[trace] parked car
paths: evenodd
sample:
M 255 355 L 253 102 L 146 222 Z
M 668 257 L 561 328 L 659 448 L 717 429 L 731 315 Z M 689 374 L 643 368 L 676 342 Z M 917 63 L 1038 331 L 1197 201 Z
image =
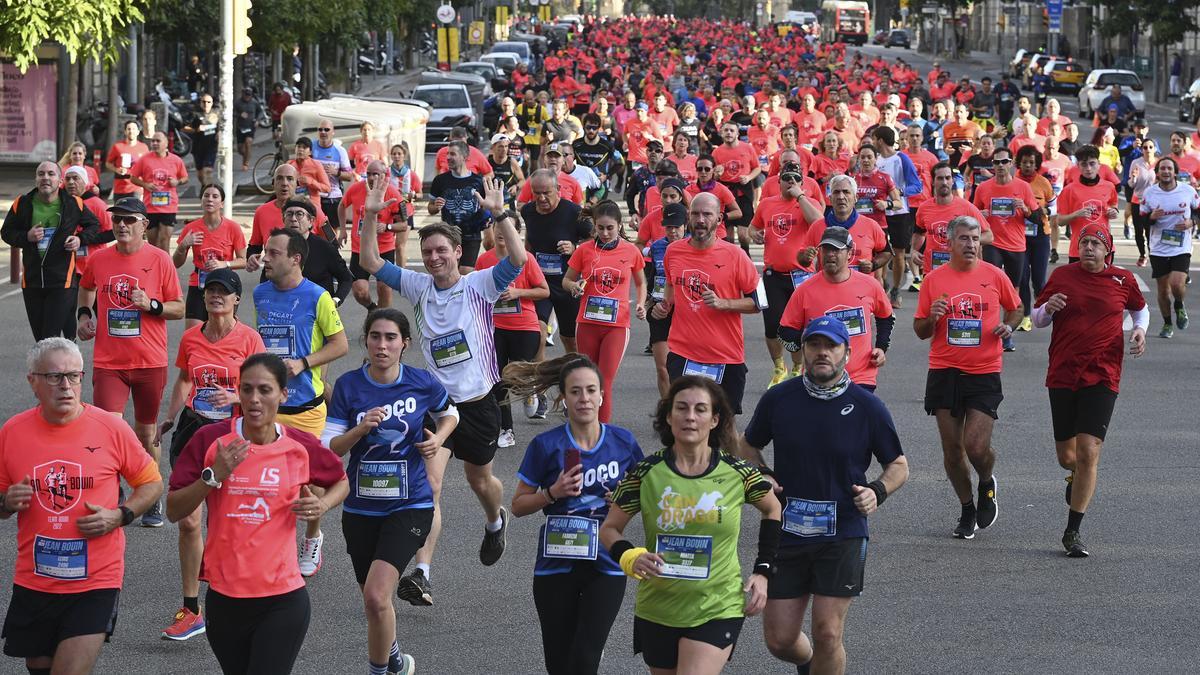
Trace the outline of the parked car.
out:
M 478 126 L 481 116 L 476 114 L 466 85 L 450 83 L 442 84 L 420 84 L 413 90 L 411 98 L 427 103 L 430 107 L 429 120 L 426 127 L 426 146 L 440 146 L 446 144 L 451 129 L 458 126 L 465 127 L 474 138 L 471 142 L 478 138 Z
M 533 67 L 532 58 L 532 51 L 530 43 L 523 41 L 502 41 L 494 43 L 488 52 L 497 53 L 509 52 L 517 54 L 522 62 L 529 67 Z
M 1016 79 L 1023 79 L 1025 70 L 1033 53 L 1024 49 L 1018 49 L 1008 66 L 1010 77 Z
M 1121 86 L 1123 94 L 1131 100 L 1139 116 L 1145 116 L 1145 103 L 1144 88 L 1139 76 L 1133 70 L 1099 69 L 1090 72 L 1078 94 L 1080 116 L 1085 119 L 1091 119 L 1102 101 L 1110 92 L 1110 87 L 1115 84 Z
M 888 37 L 889 32 L 885 30 L 878 30 L 874 35 L 872 39 L 872 43 L 878 45 L 882 45 L 886 44 Z
M 510 88 L 510 83 L 498 66 L 490 62 L 474 61 L 461 62 L 453 67 L 453 72 L 463 72 L 484 78 L 489 84 L 492 93 L 497 93 L 505 91 Z
M 911 48 L 911 40 L 909 32 L 904 29 L 894 29 L 889 34 L 885 46 L 889 48 L 893 46 L 902 47 L 909 49 Z
M 1035 74 L 1043 69 L 1051 57 L 1045 54 L 1034 54 L 1027 63 L 1027 67 L 1022 74 L 1022 84 L 1025 89 L 1032 89 L 1032 81 Z
M 1200 117 L 1200 78 L 1197 78 L 1186 91 L 1179 97 L 1178 110 L 1179 121 L 1195 124 Z
M 1056 58 L 1052 58 L 1043 69 L 1043 73 L 1050 76 L 1053 89 L 1077 92 L 1081 89 L 1087 74 L 1083 67 L 1072 61 Z
M 498 68 L 500 69 L 504 77 L 508 78 L 521 62 L 520 56 L 512 52 L 491 52 L 493 53 L 484 54 L 479 57 L 480 61 L 494 64 Z

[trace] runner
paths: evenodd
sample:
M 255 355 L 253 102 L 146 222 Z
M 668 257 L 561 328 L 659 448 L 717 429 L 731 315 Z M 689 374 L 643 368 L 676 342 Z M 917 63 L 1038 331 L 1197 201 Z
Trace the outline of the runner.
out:
M 846 371 L 856 385 L 874 392 L 877 385 L 877 371 L 884 365 L 895 321 L 891 304 L 881 285 L 872 277 L 850 267 L 854 243 L 850 231 L 840 227 L 826 227 L 820 242 L 820 272 L 797 287 L 781 312 L 779 334 L 782 342 L 793 355 L 802 351 L 803 331 L 816 319 L 822 316 L 837 318 L 845 324 L 851 349 Z M 795 375 L 801 373 L 799 366 Z
M 850 231 L 854 241 L 854 263 L 861 272 L 874 275 L 888 263 L 893 255 L 886 235 L 878 222 L 868 216 L 860 214 L 855 207 L 859 190 L 854 178 L 842 173 L 831 178 L 828 184 L 829 194 L 829 205 L 822 217 L 810 222 L 807 234 L 806 248 L 798 253 L 798 262 L 802 267 L 809 268 L 819 252 L 818 247 L 826 227 L 833 226 L 842 227 Z
M 923 203 L 917 214 L 914 232 L 912 259 L 915 264 L 920 265 L 925 275 L 948 262 L 951 256 L 951 243 L 948 225 L 951 220 L 959 215 L 966 215 L 974 219 L 984 228 L 981 233 L 980 244 L 990 244 L 993 238 L 988 221 L 972 203 L 954 194 L 955 178 L 953 169 L 948 162 L 940 162 L 931 169 L 933 199 Z
M 764 637 L 771 654 L 797 666 L 798 672 L 841 673 L 845 671 L 844 624 L 852 599 L 862 593 L 868 538 L 867 517 L 907 481 L 909 470 L 892 418 L 883 402 L 852 381 L 845 368 L 855 353 L 847 326 L 835 316 L 818 315 L 807 324 L 801 336 L 805 374 L 763 395 L 741 441 L 739 456 L 776 480 L 785 501 L 780 546 L 764 612 Z M 774 444 L 775 471 L 766 468 L 761 449 Z M 866 473 L 873 457 L 884 469 L 878 479 L 868 482 Z M 804 615 L 811 601 L 813 640 L 803 634 Z M 890 304 L 880 295 L 880 306 L 890 311 Z M 863 282 L 878 285 L 875 281 L 855 272 Z M 842 233 L 841 242 L 849 246 L 849 232 Z M 805 293 L 816 279 L 797 290 Z
M 735 414 L 740 414 L 747 373 L 742 315 L 760 312 L 767 304 L 764 289 L 752 262 L 736 245 L 716 238 L 716 229 L 720 216 L 720 204 L 713 195 L 704 194 L 693 197 L 689 209 L 690 238 L 669 245 L 663 260 L 666 283 L 663 300 L 654 306 L 654 319 L 672 318 L 668 342 L 667 369 L 672 382 L 687 374 L 709 378 L 721 386 Z
M 487 158 L 490 167 L 494 176 L 501 181 L 505 189 L 505 206 L 512 209 L 515 205 L 515 200 L 521 185 L 525 181 L 525 176 L 520 166 L 509 154 L 510 145 L 511 141 L 507 135 L 498 133 L 491 137 L 491 150 Z
M 23 659 L 30 674 L 91 673 L 103 644 L 114 633 L 124 573 L 125 535 L 121 529 L 157 503 L 163 487 L 157 464 L 142 451 L 138 439 L 123 420 L 81 401 L 84 361 L 76 344 L 63 338 L 55 337 L 39 341 L 27 354 L 28 382 L 40 405 L 10 417 L 0 429 L 0 520 L 18 514 L 12 591 L 4 624 L 4 654 Z M 132 487 L 132 493 L 118 506 L 121 477 Z M 43 476 L 54 474 L 53 484 Z
M 490 214 L 480 207 L 479 200 L 484 195 L 484 179 L 469 169 L 466 163 L 469 145 L 461 141 L 454 141 L 448 147 L 447 159 L 449 170 L 437 175 L 432 182 L 429 194 L 428 213 L 432 215 L 440 215 L 442 222 L 458 229 L 464 245 L 459 272 L 464 275 L 473 270 L 482 244 L 482 232 L 489 227 Z
M 324 217 L 321 221 L 328 220 L 337 223 L 338 208 L 342 195 L 342 181 L 354 181 L 355 177 L 347 152 L 340 142 L 334 140 L 334 125 L 331 120 L 323 118 L 318 121 L 317 129 L 318 133 L 317 143 L 312 147 L 312 157 L 324 167 L 330 184 L 329 191 L 320 193 L 320 204 Z
M 633 467 L 615 488 L 610 511 L 600 529 L 601 542 L 627 575 L 639 581 L 634 613 L 634 650 L 654 672 L 717 673 L 731 659 L 745 616 L 756 616 L 763 608 L 779 541 L 781 508 L 767 479 L 754 466 L 727 453 L 736 448 L 735 414 L 720 384 L 702 376 L 684 376 L 673 382 L 667 396 L 658 403 L 654 427 L 664 448 Z M 752 572 L 743 583 L 737 552 L 742 506 L 749 503 L 762 514 L 758 548 Z M 693 210 L 694 235 L 712 239 L 712 222 L 716 215 L 715 200 L 700 198 L 707 214 L 699 220 Z M 640 513 L 647 547 L 636 547 L 622 536 L 631 519 Z
M 1163 317 L 1163 326 L 1159 334 L 1160 338 L 1173 338 L 1173 322 L 1181 331 L 1187 328 L 1189 319 L 1184 303 L 1191 257 L 1193 217 L 1200 205 L 1196 190 L 1191 186 L 1178 180 L 1178 165 L 1171 157 L 1159 159 L 1155 167 L 1157 182 L 1144 191 L 1139 211 L 1149 218 L 1150 260 L 1160 312 Z
M 347 152 L 348 158 L 352 165 L 357 182 L 364 180 L 368 172 L 370 163 L 374 161 L 385 161 L 386 152 L 384 144 L 375 138 L 375 125 L 369 121 L 364 121 L 360 126 L 360 138 L 352 143 Z
M 972 216 L 957 216 L 947 224 L 951 255 L 947 264 L 928 273 L 922 283 L 914 319 L 914 331 L 921 340 L 932 338 L 924 406 L 927 413 L 936 417 L 946 472 L 961 504 L 961 516 L 953 534 L 959 539 L 973 539 L 976 530 L 990 527 L 998 517 L 997 486 L 994 474 L 995 450 L 991 445 L 993 426 L 1003 397 L 1000 374 L 1002 366 L 1001 339 L 1010 336 L 1023 316 L 1015 289 L 1001 270 L 980 260 L 980 224 Z M 973 498 L 970 467 L 978 474 L 978 506 Z
M 88 174 L 79 166 L 71 166 L 64 171 L 63 185 L 69 195 L 82 199 L 84 208 L 92 213 L 99 222 L 99 232 L 104 243 L 87 245 L 82 243 L 75 253 L 75 273 L 76 293 L 78 282 L 86 268 L 89 253 L 94 253 L 105 248 L 112 239 L 112 216 L 107 210 L 109 205 L 99 196 L 100 186 L 88 183 Z M 77 321 L 73 310 L 78 295 L 75 295 L 63 310 L 64 325 L 62 336 L 75 339 L 77 332 Z M 83 237 L 86 228 L 79 224 L 76 229 L 76 236 Z
M 666 364 L 669 351 L 668 340 L 671 323 L 670 314 L 665 318 L 655 318 L 653 310 L 655 305 L 664 299 L 667 278 L 664 266 L 665 253 L 669 245 L 685 236 L 688 217 L 688 208 L 681 203 L 668 203 L 661 209 L 661 223 L 664 233 L 661 238 L 653 240 L 644 250 L 649 261 L 645 268 L 653 277 L 649 279 L 650 288 L 646 318 L 650 334 L 649 341 L 655 365 L 657 385 L 661 396 L 665 396 L 670 384 L 670 378 Z M 670 190 L 663 194 L 670 194 L 675 191 Z M 639 241 L 643 237 L 639 233 Z
M 1129 311 L 1133 321 L 1129 352 L 1137 358 L 1143 354 L 1150 313 L 1132 272 L 1112 265 L 1112 238 L 1104 229 L 1086 225 L 1079 237 L 1080 262 L 1057 268 L 1038 298 L 1032 323 L 1040 328 L 1053 325 L 1046 382 L 1049 392 L 1058 464 L 1072 473 L 1067 479 L 1068 522 L 1061 541 L 1069 558 L 1087 557 L 1090 553 L 1080 537 L 1080 525 L 1095 490 L 1101 450 L 1117 398 L 1122 366 L 1123 313 Z M 1110 278 L 1116 286 L 1104 282 Z
M 391 306 L 391 288 L 376 279 L 377 303 L 371 300 L 369 276 L 359 263 L 359 251 L 363 214 L 363 206 L 367 190 L 379 182 L 385 183 L 387 198 L 396 202 L 379 214 L 378 219 L 382 232 L 377 232 L 382 256 L 387 261 L 395 263 L 397 245 L 395 231 L 408 227 L 405 217 L 409 204 L 401 193 L 389 183 L 389 168 L 382 160 L 372 160 L 366 164 L 365 180 L 357 181 L 347 188 L 338 209 L 340 229 L 339 241 L 344 244 L 348 237 L 351 245 L 350 270 L 354 278 L 352 290 L 356 301 L 370 312 L 377 308 Z
M 523 247 L 508 247 L 508 256 L 491 269 L 462 275 L 459 270 L 462 248 L 457 229 L 440 224 L 430 225 L 419 230 L 426 273 L 413 272 L 385 262 L 379 256 L 374 226 L 378 212 L 388 206 L 381 185 L 369 191 L 366 203 L 361 253 L 361 265 L 394 288 L 414 305 L 425 363 L 434 364 L 432 372 L 446 390 L 459 412 L 459 425 L 445 444 L 464 464 L 464 472 L 486 515 L 485 532 L 479 553 L 481 563 L 488 567 L 498 561 L 504 552 L 508 512 L 502 505 L 503 485 L 491 472 L 500 428 L 500 409 L 492 392 L 500 377 L 496 369 L 492 309 L 506 288 L 520 275 L 527 256 Z M 503 189 L 498 179 L 485 179 L 485 197 L 476 197 L 478 208 L 497 214 L 495 229 L 506 242 L 519 242 L 511 214 L 503 211 Z M 420 567 L 401 581 L 401 598 L 421 598 L 432 595 L 428 571 Z M 426 560 L 431 559 L 440 532 L 436 521 L 425 543 Z
M 599 421 L 606 424 L 611 421 L 613 388 L 630 336 L 630 282 L 634 287 L 633 313 L 640 321 L 646 318 L 647 283 L 643 270 L 644 259 L 637 247 L 623 239 L 620 207 L 612 200 L 604 200 L 590 209 L 594 239 L 583 243 L 572 252 L 562 283 L 564 289 L 578 300 L 577 343 L 581 353 L 589 357 L 599 370 L 604 390 L 599 412 Z
M 348 340 L 332 297 L 320 286 L 304 278 L 301 271 L 308 254 L 307 240 L 297 231 L 280 229 L 272 232 L 267 240 L 263 256 L 263 269 L 266 280 L 253 290 L 258 331 L 269 353 L 282 358 L 287 370 L 285 398 L 278 410 L 279 422 L 319 437 L 325 428 L 327 413 L 322 368 L 348 353 Z M 306 577 L 316 574 L 322 564 L 323 535 L 319 518 L 308 520 L 299 565 L 300 573 Z
M 147 237 L 150 243 L 168 253 L 179 207 L 178 186 L 188 183 L 188 173 L 181 157 L 170 152 L 166 134 L 157 131 L 150 139 L 151 152 L 141 156 L 130 170 L 132 183 L 145 189 L 150 198 L 145 201 L 148 216 Z
M 173 521 L 196 511 L 203 502 L 211 513 L 203 556 L 204 575 L 209 587 L 206 597 L 208 642 L 225 675 L 290 674 L 307 632 L 311 611 L 309 598 L 294 549 L 296 521 L 310 521 L 345 500 L 350 488 L 338 458 L 326 448 L 315 452 L 288 436 L 277 422 L 277 411 L 285 402 L 290 369 L 280 356 L 264 353 L 251 356 L 241 366 L 239 376 L 239 406 L 245 416 L 213 425 L 223 432 L 204 451 L 201 471 L 192 470 L 177 480 L 174 475 L 167 505 Z
M 229 269 L 216 269 L 206 275 L 202 292 L 206 309 L 206 319 L 185 331 L 180 341 L 175 364 L 179 371 L 170 396 L 166 419 L 159 426 L 155 446 L 168 431 L 174 429 L 169 450 L 170 463 L 173 468 L 187 443 L 201 427 L 214 421 L 227 420 L 234 415 L 233 405 L 237 399 L 239 368 L 249 356 L 266 351 L 261 337 L 254 329 L 238 320 L 237 311 L 241 301 L 242 287 L 238 274 Z M 162 632 L 163 639 L 182 641 L 205 632 L 205 623 L 199 605 L 199 577 L 203 546 L 201 527 L 201 513 L 198 509 L 178 520 L 179 528 L 178 540 L 183 602 L 171 625 Z
M 402 573 L 430 532 L 434 516 L 434 497 L 426 472 L 426 461 L 433 459 L 458 422 L 458 413 L 440 383 L 426 370 L 402 365 L 401 358 L 412 340 L 408 320 L 398 309 L 380 308 L 369 313 L 363 328 L 368 363 L 337 378 L 328 422 L 321 441 L 340 456 L 349 455 L 348 474 L 354 478 L 354 487 L 343 506 L 342 527 L 367 616 L 368 674 L 415 673 L 413 656 L 401 653 L 396 636 L 396 614 L 391 601 Z M 432 432 L 424 425 L 427 414 L 436 419 L 436 430 Z
M 546 278 L 550 291 L 550 298 L 536 302 L 539 320 L 545 326 L 549 326 L 552 311 L 557 318 L 558 328 L 566 352 L 576 352 L 576 319 L 579 309 L 579 301 L 563 288 L 562 282 L 567 269 L 569 259 L 578 245 L 589 238 L 591 233 L 590 224 L 581 218 L 581 209 L 576 203 L 560 198 L 556 173 L 547 169 L 540 169 L 532 174 L 527 182 L 531 187 L 533 201 L 521 208 L 520 215 L 527 228 L 526 248 L 533 254 Z
M 419 175 L 410 165 L 410 152 L 407 142 L 402 142 L 392 146 L 390 151 L 389 180 L 392 186 L 398 190 L 407 202 L 404 213 L 408 225 L 407 229 L 401 228 L 396 234 L 396 245 L 397 257 L 402 265 L 407 263 L 406 247 L 409 231 L 414 228 L 415 201 L 422 191 L 422 183 Z
M 742 219 L 743 215 L 733 194 L 728 187 L 716 180 L 715 175 L 716 162 L 711 155 L 702 155 L 697 158 L 696 166 L 697 178 L 695 182 L 687 185 L 684 190 L 688 198 L 703 193 L 713 194 L 718 199 L 721 209 L 721 218 L 717 226 L 716 236 L 720 239 L 730 240 L 733 223 Z M 730 228 L 725 227 L 728 222 Z
M 240 224 L 223 217 L 224 188 L 212 183 L 203 187 L 201 193 L 202 217 L 186 224 L 180 233 L 172 260 L 177 269 L 184 265 L 190 251 L 194 268 L 189 277 L 188 289 L 185 301 L 185 330 L 199 325 L 208 319 L 204 289 L 204 281 L 211 272 L 220 269 L 243 269 L 246 265 L 247 244 Z
M 119 415 L 123 414 L 131 394 L 134 402 L 135 433 L 156 464 L 160 461 L 160 448 L 155 442 L 159 408 L 167 378 L 168 341 L 166 321 L 184 318 L 184 302 L 175 269 L 168 254 L 148 244 L 144 237 L 147 219 L 145 206 L 136 198 L 124 198 L 111 208 L 116 245 L 92 255 L 81 281 L 76 315 L 79 320 L 78 337 L 82 341 L 96 340 L 93 356 L 93 399 L 97 407 Z M 154 504 L 141 518 L 142 527 L 162 527 L 161 504 Z
M 112 192 L 112 198 L 115 203 L 126 197 L 135 197 L 142 200 L 143 194 L 142 188 L 132 182 L 131 169 L 142 156 L 150 152 L 149 146 L 138 140 L 141 129 L 136 119 L 128 119 L 123 126 L 123 138 L 114 143 L 106 158 L 106 169 L 114 173 Z
M 310 236 L 316 220 L 324 215 L 310 201 L 300 198 L 293 198 L 286 201 L 282 207 L 276 207 L 273 201 L 267 203 L 281 216 L 282 228 L 300 233 L 310 247 L 302 271 L 304 277 L 320 286 L 330 293 L 336 307 L 340 307 L 350 294 L 353 278 L 344 260 L 332 240 L 317 236 Z M 258 271 L 262 264 L 262 245 L 251 244 L 245 268 L 249 272 Z M 265 273 L 260 273 L 260 283 L 266 281 Z M 263 238 L 264 242 L 270 236 L 269 232 Z
M 910 199 L 922 193 L 925 187 L 921 173 L 911 159 L 897 150 L 897 132 L 893 127 L 880 125 L 872 134 L 878 153 L 876 164 L 878 170 L 888 175 L 899 194 L 892 198 L 890 207 L 885 210 L 889 242 L 894 253 L 891 268 L 891 285 L 889 299 L 893 306 L 898 308 L 903 304 L 899 291 L 906 286 L 907 256 L 911 243 L 915 220 Z
M 643 452 L 630 431 L 600 422 L 598 413 L 605 388 L 601 370 L 584 355 L 571 354 L 543 363 L 514 363 L 503 374 L 517 396 L 541 395 L 557 386 L 568 422 L 538 435 L 529 443 L 517 475 L 518 480 L 512 502 L 512 514 L 521 517 L 541 511 L 547 518 L 541 529 L 532 591 L 541 627 L 545 665 L 548 675 L 596 675 L 610 629 L 623 602 L 626 580 L 620 566 L 599 543 L 599 526 L 608 514 L 612 491 L 633 465 L 643 460 Z
M 1114 184 L 1103 179 L 1099 174 L 1099 152 L 1095 146 L 1085 145 L 1077 150 L 1074 154 L 1080 174 L 1079 179 L 1066 184 L 1058 198 L 1056 220 L 1060 227 L 1066 226 L 1071 228 L 1071 237 L 1068 262 L 1076 262 L 1078 258 L 1078 233 L 1088 225 L 1098 225 L 1108 231 L 1109 221 L 1118 216 L 1117 206 L 1118 196 Z
M 1030 315 L 1033 305 L 1033 298 L 1039 295 L 1046 282 L 1050 251 L 1050 233 L 1047 225 L 1048 219 L 1052 216 L 1056 198 L 1052 185 L 1046 177 L 1040 174 L 1043 159 L 1041 150 L 1027 145 L 1016 152 L 1016 160 L 1019 170 L 1018 177 L 1029 185 L 1038 203 L 1040 217 L 1026 216 L 1024 220 L 1024 230 L 1026 246 L 1026 254 L 1018 289 L 1025 316 L 1018 327 L 1018 331 L 1031 331 L 1032 327 Z
M 330 179 L 323 165 L 312 157 L 312 140 L 306 136 L 301 136 L 296 140 L 294 157 L 287 163 L 296 168 L 296 180 L 295 195 L 304 198 L 310 199 L 317 209 L 321 209 L 321 193 L 328 193 L 331 187 Z
M 732 193 L 736 201 L 741 217 L 735 220 L 731 220 L 729 224 L 736 227 L 737 238 L 743 250 L 748 254 L 750 241 L 748 228 L 754 213 L 754 192 L 755 182 L 762 172 L 759 160 L 752 145 L 739 140 L 739 126 L 732 122 L 727 122 L 721 128 L 722 145 L 713 149 L 712 156 L 716 163 L 715 178 Z

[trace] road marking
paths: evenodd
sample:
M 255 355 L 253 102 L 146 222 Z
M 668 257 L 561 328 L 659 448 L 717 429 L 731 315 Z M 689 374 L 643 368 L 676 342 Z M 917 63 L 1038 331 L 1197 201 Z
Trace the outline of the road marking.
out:
M 17 294 L 21 293 L 23 289 L 18 288 L 0 295 L 0 299 L 7 298 Z

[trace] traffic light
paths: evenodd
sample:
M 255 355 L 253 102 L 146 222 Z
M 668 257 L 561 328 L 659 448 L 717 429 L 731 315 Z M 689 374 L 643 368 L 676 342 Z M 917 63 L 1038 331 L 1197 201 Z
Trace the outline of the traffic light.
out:
M 242 55 L 247 53 L 252 44 L 248 33 L 252 25 L 249 14 L 252 6 L 252 0 L 232 0 L 232 15 L 233 27 L 232 50 L 235 55 Z

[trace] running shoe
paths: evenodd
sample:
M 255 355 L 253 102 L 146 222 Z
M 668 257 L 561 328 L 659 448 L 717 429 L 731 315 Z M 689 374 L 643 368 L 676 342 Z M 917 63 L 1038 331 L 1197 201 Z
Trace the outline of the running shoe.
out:
M 1175 325 L 1181 330 L 1185 330 L 1190 322 L 1185 307 L 1181 307 L 1175 311 L 1176 319 Z
M 1028 332 L 1032 331 L 1033 326 L 1030 317 L 1026 315 L 1017 327 L 1017 331 L 1024 332 Z
M 503 429 L 498 437 L 497 444 L 498 448 L 510 448 L 515 446 L 515 435 L 513 429 Z
M 1015 343 L 1011 337 L 1003 338 L 1002 342 L 1003 352 L 1015 352 L 1016 348 Z
M 1123 236 L 1126 241 L 1132 238 L 1132 233 L 1130 225 L 1126 224 L 1123 228 Z
M 505 550 L 508 513 L 505 507 L 500 508 L 501 525 L 500 529 L 494 532 L 488 531 L 485 527 L 485 534 L 479 552 L 479 557 L 482 564 L 489 567 L 499 560 Z
M 1066 484 L 1065 495 L 1066 505 L 1071 506 L 1072 490 L 1074 476 L 1074 472 L 1065 478 Z
M 910 289 L 912 284 L 916 280 L 911 272 L 907 268 L 904 273 L 899 287 L 902 289 Z
M 173 623 L 161 633 L 161 638 L 176 641 L 185 641 L 192 637 L 206 632 L 205 622 L 201 614 L 195 613 L 186 608 L 181 608 L 175 615 Z
M 979 529 L 983 529 L 988 527 L 996 521 L 998 514 L 998 507 L 996 497 L 997 481 L 993 475 L 990 482 L 990 487 L 981 485 L 978 491 L 979 496 L 977 505 L 976 520 Z
M 803 373 L 803 368 L 801 364 L 795 364 L 790 372 L 790 378 L 802 377 Z
M 652 355 L 653 353 L 652 344 L 648 343 L 645 348 L 643 353 L 646 355 Z
M 1137 267 L 1146 267 L 1147 257 L 1144 255 L 1139 255 L 1139 256 L 1136 262 Z
M 523 405 L 523 411 L 527 419 L 533 417 L 538 409 L 539 402 L 537 395 L 531 395 L 524 400 Z
M 902 300 L 899 294 L 899 287 L 894 287 L 889 294 L 889 300 L 893 308 L 900 308 L 902 305 Z
M 389 665 L 388 675 L 415 675 L 415 659 L 410 654 L 402 654 L 400 668 L 399 670 L 391 670 Z
M 922 277 L 914 277 L 908 287 L 908 292 L 919 293 L 922 281 Z
M 152 528 L 159 528 L 163 526 L 164 522 L 161 500 L 156 500 L 152 505 L 149 510 L 144 513 L 140 520 L 141 527 Z
M 1049 262 L 1052 264 L 1059 262 L 1059 255 L 1056 250 L 1052 250 L 1049 257 Z
M 973 539 L 978 528 L 976 522 L 976 514 L 967 512 L 961 516 L 957 526 L 952 533 L 954 537 L 960 539 Z
M 1159 338 L 1169 339 L 1173 337 L 1174 332 L 1173 327 L 1169 324 L 1164 324 L 1158 335 Z
M 299 568 L 300 572 L 303 577 L 309 577 L 313 576 L 318 572 L 322 565 L 323 560 L 322 555 L 323 533 L 319 533 L 318 538 L 304 538 L 299 557 Z
M 1071 531 L 1069 530 L 1064 532 L 1062 542 L 1068 558 L 1084 558 L 1090 555 L 1084 544 L 1078 531 Z
M 547 324 L 547 335 L 545 343 L 546 347 L 552 347 L 555 345 L 554 338 L 554 334 L 557 329 L 556 323 L 550 322 L 552 323 Z
M 399 580 L 397 591 L 397 597 L 415 606 L 433 606 L 431 581 L 426 577 L 421 569 L 417 568 Z
M 548 409 L 548 405 L 545 396 L 541 395 L 537 395 L 538 400 L 536 409 L 530 419 L 546 419 Z
M 773 375 L 768 387 L 769 388 L 777 385 L 788 379 L 788 370 L 784 367 L 775 367 L 773 371 Z

